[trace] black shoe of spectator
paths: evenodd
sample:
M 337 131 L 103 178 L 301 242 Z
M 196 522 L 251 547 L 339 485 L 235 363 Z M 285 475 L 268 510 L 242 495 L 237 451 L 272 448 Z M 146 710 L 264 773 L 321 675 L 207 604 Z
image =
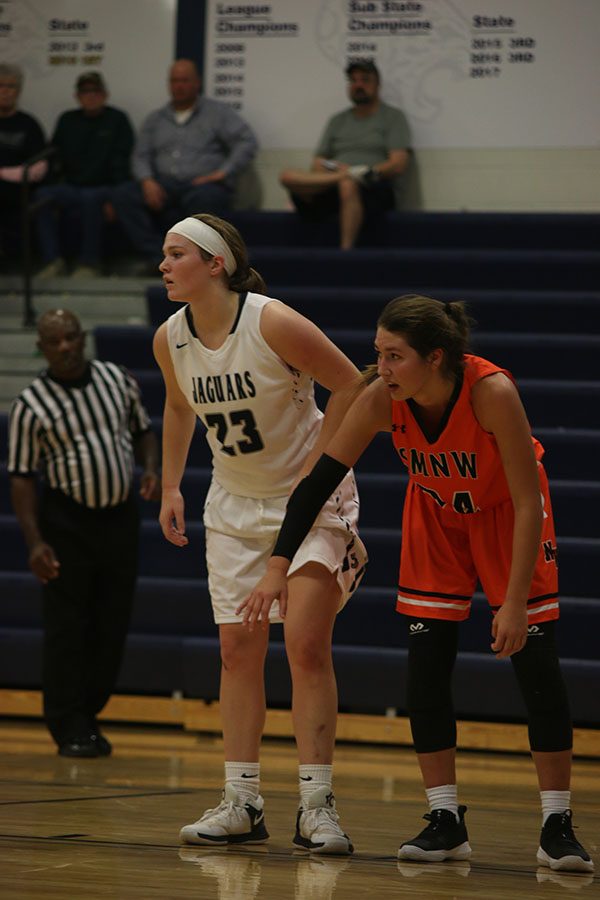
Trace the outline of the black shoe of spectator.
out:
M 66 757 L 95 758 L 99 755 L 97 747 L 88 735 L 74 737 L 60 744 L 58 748 L 58 754 Z

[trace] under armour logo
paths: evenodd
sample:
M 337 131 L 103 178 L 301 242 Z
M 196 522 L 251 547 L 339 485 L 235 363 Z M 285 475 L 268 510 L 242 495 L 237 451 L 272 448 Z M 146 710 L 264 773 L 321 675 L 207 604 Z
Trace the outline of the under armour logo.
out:
M 188 342 L 183 342 L 185 343 L 179 344 L 177 342 L 176 346 L 176 349 L 180 349 L 186 346 Z
M 406 432 L 406 425 L 404 424 L 393 424 L 392 427 L 392 431 L 394 432 L 399 431 L 403 434 L 407 433 Z
M 334 796 L 333 792 L 331 792 L 326 795 L 325 799 L 326 805 L 330 807 L 334 807 Z
M 418 622 L 413 624 L 411 623 L 409 627 L 410 635 L 408 636 L 415 636 L 420 634 L 429 633 L 429 628 L 426 628 L 423 622 Z

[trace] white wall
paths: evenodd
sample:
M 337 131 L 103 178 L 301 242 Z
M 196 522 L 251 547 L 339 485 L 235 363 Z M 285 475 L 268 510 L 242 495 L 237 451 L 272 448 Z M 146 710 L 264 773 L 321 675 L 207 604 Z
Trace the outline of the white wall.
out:
M 519 149 L 494 150 L 422 149 L 415 153 L 415 167 L 407 186 L 406 208 L 430 210 L 473 210 L 563 212 L 600 212 L 600 150 L 587 148 L 575 149 Z M 262 207 L 269 209 L 287 209 L 289 205 L 286 193 L 278 182 L 278 171 L 289 166 L 309 166 L 311 158 L 311 150 L 261 150 L 255 165 L 262 193 Z
M 496 0 L 496 12 L 515 16 L 515 34 L 534 36 L 536 60 L 532 66 L 510 66 L 505 35 L 501 78 L 480 81 L 469 76 L 474 32 L 469 23 L 471 12 L 490 12 L 490 0 L 421 0 L 422 15 L 435 24 L 431 37 L 382 37 L 371 40 L 383 75 L 384 98 L 406 110 L 415 136 L 416 162 L 407 191 L 405 207 L 430 210 L 487 210 L 600 211 L 600 55 L 596 47 L 600 15 L 600 0 Z M 174 48 L 175 0 L 16 0 L 0 4 L 3 61 L 19 62 L 27 72 L 21 107 L 39 116 L 49 132 L 58 113 L 72 104 L 74 78 L 84 69 L 99 68 L 107 78 L 113 103 L 127 110 L 136 126 L 147 112 L 167 100 L 166 73 Z M 269 21 L 298 21 L 299 38 L 245 37 L 242 114 L 256 127 L 263 146 L 255 163 L 255 180 L 246 179 L 246 202 L 260 194 L 260 206 L 269 209 L 287 209 L 289 200 L 278 182 L 278 172 L 286 166 L 308 166 L 325 118 L 346 103 L 343 64 L 354 42 L 347 27 L 349 4 L 344 0 L 271 0 Z M 218 50 L 225 39 L 209 28 L 207 38 L 206 92 L 217 89 L 218 62 L 235 62 L 235 54 Z M 499 122 L 507 147 L 488 146 Z M 102 48 L 93 58 L 84 52 L 90 40 Z M 234 5 L 207 0 L 211 12 Z M 64 17 L 67 29 L 56 35 L 55 18 Z M 78 50 L 56 51 L 56 43 Z M 479 124 L 474 138 L 472 124 Z

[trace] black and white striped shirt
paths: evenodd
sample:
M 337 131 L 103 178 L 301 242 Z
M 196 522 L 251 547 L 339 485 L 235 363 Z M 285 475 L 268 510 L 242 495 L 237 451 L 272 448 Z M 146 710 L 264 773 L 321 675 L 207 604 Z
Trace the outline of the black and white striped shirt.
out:
M 82 378 L 75 382 L 59 382 L 43 371 L 15 400 L 10 414 L 9 435 L 9 474 L 30 476 L 40 471 L 46 483 L 86 507 L 97 508 L 114 506 L 126 500 L 129 493 L 134 465 L 133 438 L 148 430 L 150 425 L 149 416 L 142 404 L 139 388 L 134 378 L 122 367 L 113 363 L 93 360 Z

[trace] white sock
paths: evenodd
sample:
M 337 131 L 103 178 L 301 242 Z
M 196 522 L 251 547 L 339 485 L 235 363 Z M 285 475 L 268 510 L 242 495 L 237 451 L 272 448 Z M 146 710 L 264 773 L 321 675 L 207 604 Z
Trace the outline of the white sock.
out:
M 549 790 L 540 792 L 542 811 L 542 826 L 546 823 L 547 818 L 551 815 L 557 813 L 561 813 L 570 808 L 571 796 L 571 791 L 556 791 Z
M 225 761 L 225 781 L 234 787 L 243 805 L 248 801 L 254 799 L 259 795 L 260 783 L 260 763 L 256 762 L 233 762 Z
M 299 766 L 299 788 L 301 803 L 302 806 L 306 806 L 308 799 L 313 792 L 319 788 L 326 786 L 331 790 L 332 782 L 332 765 L 320 765 L 304 764 Z
M 458 815 L 457 784 L 447 784 L 426 789 L 426 794 L 429 804 L 431 813 L 436 809 L 445 809 L 451 811 L 455 816 L 458 823 L 459 820 Z

